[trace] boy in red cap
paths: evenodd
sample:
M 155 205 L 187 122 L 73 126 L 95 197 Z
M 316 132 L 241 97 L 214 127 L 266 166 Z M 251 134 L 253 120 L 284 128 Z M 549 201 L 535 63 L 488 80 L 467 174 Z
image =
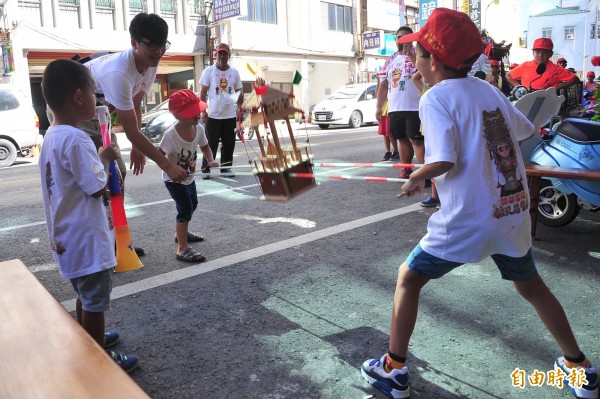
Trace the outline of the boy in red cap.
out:
M 525 62 L 510 70 L 506 77 L 509 83 L 513 86 L 519 85 L 518 79 L 527 89 L 533 89 L 538 90 L 553 87 L 560 89 L 570 86 L 580 81 L 578 77 L 573 73 L 560 66 L 553 63 L 550 59 L 553 54 L 553 43 L 551 39 L 547 38 L 539 38 L 534 41 L 533 48 L 534 60 Z M 541 74 L 540 65 L 545 65 Z
M 185 169 L 188 174 L 187 178 L 179 182 L 175 182 L 163 171 L 163 181 L 175 203 L 177 211 L 176 222 L 176 236 L 175 240 L 178 244 L 176 259 L 187 262 L 201 262 L 205 260 L 205 256 L 188 245 L 189 242 L 203 242 L 204 238 L 188 231 L 188 226 L 194 211 L 198 204 L 196 186 L 193 175 L 196 171 L 197 150 L 199 146 L 209 166 L 215 167 L 219 164 L 215 162 L 202 126 L 199 125 L 200 115 L 207 107 L 206 103 L 201 101 L 192 91 L 185 89 L 173 93 L 169 99 L 169 110 L 178 121 L 165 132 L 159 146 L 159 151 L 173 162 Z
M 419 32 L 402 37 L 401 42 L 416 41 L 416 67 L 431 88 L 421 97 L 419 111 L 425 132 L 425 165 L 413 173 L 401 189 L 410 196 L 423 191 L 425 179 L 435 179 L 441 202 L 441 209 L 430 217 L 425 235 L 400 268 L 394 297 L 388 353 L 378 358 L 365 361 L 361 367 L 362 374 L 369 383 L 393 399 L 410 397 L 408 369 L 405 365 L 409 342 L 416 323 L 420 291 L 430 279 L 436 279 L 465 263 L 479 262 L 491 255 L 503 279 L 512 281 L 520 294 L 531 303 L 565 355 L 556 360 L 555 367 L 567 376 L 574 372 L 586 376 L 588 385 L 571 388 L 578 397 L 597 398 L 598 374 L 580 350 L 562 307 L 538 274 L 532 254 L 529 209 L 530 204 L 524 165 L 517 142 L 534 134 L 535 128 L 501 93 L 482 80 L 466 76 L 481 50 L 479 31 L 467 14 L 444 8 L 436 8 Z

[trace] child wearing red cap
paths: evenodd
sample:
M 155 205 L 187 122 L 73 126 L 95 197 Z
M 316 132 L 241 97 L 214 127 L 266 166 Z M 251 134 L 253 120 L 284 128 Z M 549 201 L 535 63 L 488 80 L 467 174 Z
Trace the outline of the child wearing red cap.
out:
M 207 108 L 207 104 L 201 101 L 192 91 L 185 89 L 173 93 L 169 99 L 169 110 L 178 121 L 165 132 L 159 146 L 159 151 L 173 162 L 185 169 L 189 176 L 183 181 L 174 181 L 163 171 L 163 181 L 175 203 L 177 211 L 176 222 L 176 236 L 175 240 L 178 244 L 176 259 L 187 262 L 201 262 L 205 260 L 205 256 L 188 245 L 189 242 L 198 242 L 203 241 L 204 237 L 189 232 L 188 228 L 192 215 L 198 204 L 196 186 L 193 175 L 196 171 L 197 151 L 199 146 L 210 167 L 220 166 L 214 160 L 203 127 L 199 125 L 200 115 Z
M 467 76 L 469 69 L 481 52 L 480 31 L 466 14 L 444 8 L 436 8 L 419 32 L 402 37 L 400 42 L 416 42 L 416 67 L 431 87 L 421 98 L 419 111 L 425 132 L 425 165 L 412 173 L 401 189 L 410 196 L 423 191 L 425 179 L 435 179 L 442 207 L 428 220 L 427 233 L 400 267 L 394 297 L 388 353 L 378 358 L 367 360 L 361 365 L 361 373 L 370 384 L 392 398 L 409 398 L 409 373 L 406 364 L 409 342 L 416 323 L 421 289 L 432 279 L 436 279 L 466 263 L 476 263 L 490 256 L 499 269 L 502 278 L 513 282 L 519 294 L 531 303 L 565 355 L 555 361 L 555 369 L 566 377 L 575 373 L 586 376 L 587 382 L 579 386 L 570 387 L 577 397 L 598 398 L 598 374 L 581 351 L 573 334 L 563 308 L 538 274 L 532 254 L 529 210 L 530 204 L 524 164 L 519 150 L 518 141 L 533 135 L 536 129 L 501 93 L 483 80 Z M 515 368 L 511 364 L 505 371 L 506 379 Z
M 553 43 L 551 39 L 547 38 L 539 38 L 534 41 L 533 48 L 533 53 L 534 59 L 523 63 L 510 70 L 506 77 L 509 83 L 513 86 L 522 85 L 529 89 L 539 90 L 554 87 L 558 89 L 564 88 L 572 85 L 580 81 L 577 75 L 558 65 L 549 60 L 553 53 Z M 545 63 L 545 69 L 540 76 L 538 67 Z

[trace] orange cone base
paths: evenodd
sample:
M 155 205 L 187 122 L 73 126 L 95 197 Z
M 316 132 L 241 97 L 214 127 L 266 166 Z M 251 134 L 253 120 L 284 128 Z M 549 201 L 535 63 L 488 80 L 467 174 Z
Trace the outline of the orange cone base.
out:
M 123 226 L 115 227 L 116 246 L 117 248 L 116 252 L 117 264 L 114 272 L 125 272 L 135 270 L 144 266 L 139 259 L 131 242 L 131 238 L 128 225 Z

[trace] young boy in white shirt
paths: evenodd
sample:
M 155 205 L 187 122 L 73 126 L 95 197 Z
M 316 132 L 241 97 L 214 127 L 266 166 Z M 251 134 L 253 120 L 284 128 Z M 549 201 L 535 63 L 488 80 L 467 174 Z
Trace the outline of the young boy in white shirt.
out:
M 164 183 L 175 202 L 177 211 L 176 222 L 176 236 L 175 240 L 178 244 L 176 258 L 181 261 L 197 263 L 206 260 L 205 255 L 197 251 L 188 245 L 189 242 L 201 242 L 205 238 L 189 232 L 188 228 L 192 215 L 198 204 L 196 185 L 194 178 L 196 169 L 198 146 L 210 167 L 219 167 L 218 163 L 214 161 L 213 156 L 203 129 L 199 123 L 202 112 L 207 109 L 207 104 L 199 99 L 191 90 L 183 89 L 172 94 L 169 100 L 169 109 L 178 121 L 165 132 L 159 146 L 159 151 L 168 157 L 170 161 L 182 167 L 189 176 L 181 182 L 174 182 L 167 173 L 163 172 Z
M 430 279 L 436 279 L 465 263 L 478 262 L 489 256 L 494 260 L 503 279 L 512 281 L 520 295 L 530 302 L 564 354 L 555 361 L 554 368 L 565 374 L 565 383 L 578 398 L 598 398 L 598 374 L 579 348 L 563 309 L 537 272 L 532 253 L 529 210 L 530 205 L 523 160 L 517 142 L 534 134 L 534 127 L 506 98 L 502 93 L 483 80 L 466 76 L 481 51 L 480 32 L 467 14 L 443 8 L 436 8 L 419 32 L 399 38 L 400 43 L 416 41 L 416 67 L 431 87 L 421 98 L 419 111 L 425 132 L 425 166 L 413 172 L 402 188 L 409 196 L 423 191 L 425 179 L 435 179 L 442 207 L 428 219 L 427 233 L 400 267 L 394 300 L 388 353 L 379 358 L 365 361 L 360 369 L 367 382 L 394 398 L 409 398 L 408 369 L 405 365 L 409 341 L 416 323 L 420 291 Z M 571 373 L 585 374 L 586 382 L 580 386 L 571 386 L 566 378 Z
M 106 347 L 104 312 L 109 309 L 113 270 L 117 263 L 115 256 L 115 239 L 105 197 L 109 162 L 116 160 L 118 155 L 114 147 L 101 148 L 97 153 L 93 140 L 77 127 L 79 122 L 90 120 L 96 113 L 95 81 L 88 69 L 75 61 L 59 59 L 50 63 L 45 70 L 42 82 L 43 95 L 54 116 L 52 126 L 47 130 L 39 161 L 45 214 L 51 247 L 62 277 L 69 279 L 77 295 L 76 312 L 78 321 L 100 346 Z M 109 350 L 109 355 L 128 373 L 138 367 L 137 356 L 126 356 Z

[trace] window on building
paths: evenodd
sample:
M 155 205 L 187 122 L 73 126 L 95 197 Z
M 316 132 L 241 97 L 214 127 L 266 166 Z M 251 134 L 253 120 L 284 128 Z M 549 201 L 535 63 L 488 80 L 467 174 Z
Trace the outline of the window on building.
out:
M 79 6 L 79 0 L 58 0 L 59 6 Z
M 18 0 L 18 6 L 20 18 L 33 24 L 41 27 L 41 0 Z
M 202 7 L 200 3 L 200 0 L 187 0 L 189 13 L 195 16 L 202 15 Z
M 161 14 L 177 14 L 176 10 L 177 10 L 175 2 L 177 1 L 173 0 L 160 0 L 160 10 Z
M 575 38 L 575 27 L 573 26 L 566 26 L 564 29 L 564 39 L 567 40 L 574 40 Z
M 552 38 L 552 28 L 542 28 L 542 38 Z
M 129 8 L 131 13 L 135 13 L 136 14 L 140 12 L 147 12 L 147 1 L 145 0 L 129 0 Z
M 352 7 L 349 7 L 331 3 L 322 2 L 321 7 L 323 18 L 324 28 L 330 30 L 349 33 L 352 33 Z
M 96 9 L 113 10 L 114 10 L 114 0 L 95 0 L 95 5 Z
M 247 0 L 248 14 L 243 20 L 255 22 L 273 24 L 277 24 L 277 15 L 276 0 Z
M 594 23 L 592 23 L 590 27 L 590 39 L 593 39 L 600 38 L 600 24 Z

